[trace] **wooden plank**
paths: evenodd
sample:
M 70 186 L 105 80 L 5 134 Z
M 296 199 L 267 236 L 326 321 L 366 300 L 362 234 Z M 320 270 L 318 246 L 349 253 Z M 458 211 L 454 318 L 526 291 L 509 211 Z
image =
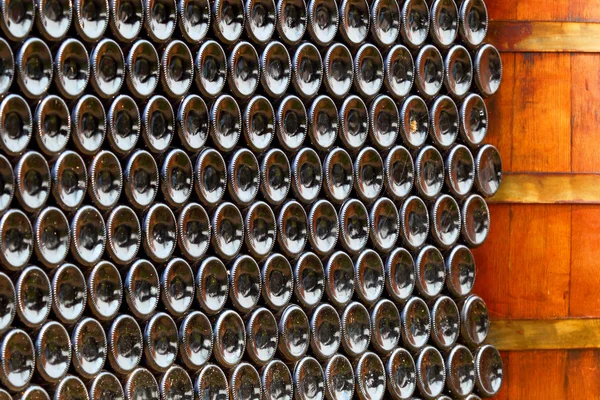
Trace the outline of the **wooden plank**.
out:
M 600 368 L 597 367 L 600 365 L 600 350 L 572 350 L 568 352 L 567 363 L 567 374 L 566 372 L 568 399 L 596 399 L 600 398 Z
M 547 204 L 600 204 L 600 174 L 571 174 L 541 173 L 508 173 L 503 175 L 502 183 L 497 193 L 492 197 L 488 199 L 488 203 Z
M 515 85 L 513 97 L 511 101 L 513 113 L 511 128 L 512 136 L 512 172 L 571 172 L 571 80 L 565 77 L 565 71 L 570 71 L 570 54 L 515 54 Z
M 600 54 L 571 54 L 571 61 L 572 68 L 571 81 L 572 103 L 572 157 L 572 172 L 600 172 L 600 159 L 598 155 L 600 151 L 600 113 L 597 108 L 600 103 L 600 60 Z
M 544 21 L 490 21 L 487 40 L 498 48 L 502 52 L 574 52 L 579 53 L 584 52 L 593 53 L 600 52 L 600 43 L 598 39 L 600 35 L 600 23 L 592 22 L 566 22 Z
M 509 261 L 508 291 L 506 295 L 509 308 L 509 319 L 563 318 L 568 316 L 569 304 L 569 294 L 571 243 L 571 207 L 560 205 L 522 205 L 512 204 L 511 209 L 510 233 L 503 238 L 509 241 L 509 254 L 496 254 L 495 256 Z
M 545 350 L 595 349 L 600 348 L 600 319 L 562 319 L 548 320 L 540 319 L 536 320 L 492 320 L 487 342 L 495 345 L 499 350 L 510 351 Z
M 559 400 L 572 399 L 567 394 L 566 386 L 567 358 L 567 351 L 529 351 L 527 352 L 512 352 L 508 353 L 509 365 L 505 372 L 508 378 L 508 399 L 513 400 L 549 400 L 547 399 Z M 593 396 L 585 396 L 580 399 L 592 400 L 598 398 Z
M 572 231 L 571 244 L 572 248 L 571 267 L 570 300 L 570 309 L 569 316 L 574 317 L 600 317 L 600 297 L 597 292 L 600 285 L 600 274 L 598 270 L 600 255 L 600 207 L 596 205 L 587 206 L 573 206 L 572 215 Z

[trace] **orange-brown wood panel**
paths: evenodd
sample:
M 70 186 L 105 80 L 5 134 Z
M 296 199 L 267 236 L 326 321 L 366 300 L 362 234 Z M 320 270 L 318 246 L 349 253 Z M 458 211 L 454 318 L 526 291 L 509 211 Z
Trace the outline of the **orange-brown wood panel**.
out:
M 506 3 L 517 3 L 517 12 L 516 19 L 521 20 L 549 21 L 550 20 L 567 20 L 569 16 L 569 0 L 522 0 L 510 1 L 510 0 Z
M 488 307 L 491 317 L 499 319 L 508 317 L 508 304 L 509 300 L 507 295 L 509 287 L 509 243 L 508 239 L 510 231 L 510 205 L 489 205 L 491 216 L 491 223 L 490 232 L 487 239 L 482 246 L 473 250 L 476 262 L 477 270 L 474 292 L 481 295 Z
M 569 54 L 525 54 L 515 54 L 515 80 L 512 107 L 513 112 L 512 129 L 512 171 L 519 172 L 571 172 L 571 88 L 570 79 L 565 79 L 571 70 Z
M 573 72 L 571 76 L 572 104 L 572 166 L 573 172 L 600 172 L 600 128 L 600 54 L 572 54 L 571 59 L 571 65 Z
M 567 395 L 569 399 L 598 399 L 600 396 L 600 350 L 584 350 L 578 351 L 574 350 L 568 352 L 567 365 Z
M 600 21 L 600 7 L 597 0 L 568 0 L 570 7 L 570 13 L 569 20 L 576 21 Z
M 509 280 L 507 299 L 509 306 L 509 318 L 519 319 L 532 318 L 552 318 L 568 316 L 571 246 L 571 205 L 511 205 L 510 224 L 510 234 L 503 239 L 510 241 L 508 258 Z M 506 259 L 506 255 L 498 254 L 496 256 Z
M 570 296 L 570 317 L 600 317 L 600 297 L 597 292 L 600 285 L 600 275 L 599 271 L 600 261 L 600 206 L 596 205 L 588 206 L 573 206 L 572 217 L 572 250 Z
M 512 352 L 508 353 L 509 364 L 507 369 L 508 381 L 507 389 L 509 400 L 555 400 L 568 399 L 566 386 L 567 378 L 566 374 L 567 370 L 567 351 L 528 351 L 526 352 Z M 572 399 L 594 399 L 594 396 L 585 396 Z
M 503 64 L 503 80 L 501 90 L 494 96 L 487 100 L 486 105 L 488 109 L 489 119 L 489 124 L 488 133 L 486 137 L 486 142 L 495 145 L 498 149 L 502 157 L 503 165 L 503 170 L 508 172 L 512 171 L 511 158 L 512 134 L 513 112 L 513 100 L 515 81 L 514 73 L 515 71 L 515 54 L 505 53 L 501 55 Z

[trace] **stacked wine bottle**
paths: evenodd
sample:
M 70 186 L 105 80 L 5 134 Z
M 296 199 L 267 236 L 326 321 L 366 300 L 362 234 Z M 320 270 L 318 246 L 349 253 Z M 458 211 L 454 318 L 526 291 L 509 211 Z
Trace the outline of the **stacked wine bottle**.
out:
M 490 323 L 485 302 L 472 292 L 477 271 L 471 249 L 484 243 L 491 219 L 485 199 L 498 191 L 502 170 L 498 149 L 483 143 L 489 126 L 485 99 L 498 91 L 503 71 L 498 50 L 484 42 L 488 20 L 484 0 L 341 0 L 210 0 L 2 0 L 0 13 L 0 400 L 307 399 L 476 399 L 495 396 L 502 384 L 503 366 L 498 350 L 485 342 Z

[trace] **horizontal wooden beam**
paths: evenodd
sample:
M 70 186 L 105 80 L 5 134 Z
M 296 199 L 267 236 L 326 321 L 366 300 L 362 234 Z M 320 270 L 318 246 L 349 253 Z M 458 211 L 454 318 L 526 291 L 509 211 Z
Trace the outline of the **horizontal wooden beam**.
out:
M 487 41 L 495 45 L 500 51 L 507 52 L 600 52 L 600 23 L 588 22 L 555 22 L 533 21 L 490 21 Z
M 557 320 L 492 320 L 490 330 L 487 341 L 496 346 L 499 350 L 510 351 L 549 350 L 559 350 L 600 348 L 600 319 L 559 319 Z
M 551 204 L 600 204 L 600 174 L 569 174 L 535 173 L 530 174 L 518 173 L 505 173 L 499 190 L 488 202 L 493 203 Z

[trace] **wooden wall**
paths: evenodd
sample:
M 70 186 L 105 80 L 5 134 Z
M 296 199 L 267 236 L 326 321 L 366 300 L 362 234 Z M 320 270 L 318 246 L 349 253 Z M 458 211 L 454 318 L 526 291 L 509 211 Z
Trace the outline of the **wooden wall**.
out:
M 493 320 L 491 340 L 502 350 L 506 373 L 499 399 L 600 399 L 600 326 L 597 320 L 600 316 L 600 176 L 591 174 L 600 173 L 600 0 L 486 0 L 490 19 L 489 41 L 498 46 L 502 53 L 504 76 L 499 94 L 487 103 L 491 114 L 489 141 L 498 147 L 502 156 L 506 182 L 491 203 L 492 228 L 487 242 L 476 251 L 477 269 L 476 291 L 487 302 Z

